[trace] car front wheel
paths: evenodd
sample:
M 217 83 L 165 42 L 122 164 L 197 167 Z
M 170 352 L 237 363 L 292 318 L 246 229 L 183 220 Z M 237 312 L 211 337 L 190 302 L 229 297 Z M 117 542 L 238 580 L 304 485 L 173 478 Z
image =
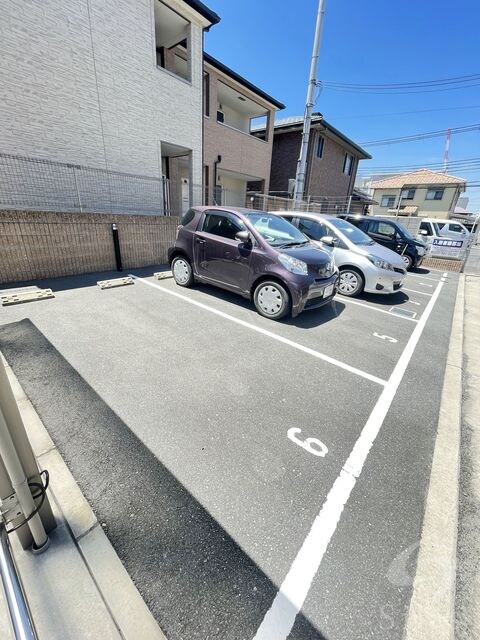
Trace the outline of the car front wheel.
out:
M 172 274 L 175 281 L 177 285 L 184 287 L 188 287 L 192 285 L 194 280 L 193 275 L 193 271 L 190 263 L 186 257 L 182 256 L 178 256 L 173 259 L 171 264 Z
M 340 294 L 351 297 L 358 295 L 363 291 L 364 285 L 364 278 L 360 273 L 352 269 L 346 268 L 344 269 L 340 269 L 340 273 L 338 286 L 338 290 Z
M 272 319 L 277 320 L 287 315 L 290 311 L 291 305 L 289 296 L 287 290 L 281 285 L 274 281 L 264 281 L 257 286 L 254 293 L 254 303 L 258 312 L 263 316 Z
M 411 269 L 413 265 L 413 260 L 411 256 L 407 254 L 404 254 L 401 256 L 404 263 L 405 267 L 407 271 Z

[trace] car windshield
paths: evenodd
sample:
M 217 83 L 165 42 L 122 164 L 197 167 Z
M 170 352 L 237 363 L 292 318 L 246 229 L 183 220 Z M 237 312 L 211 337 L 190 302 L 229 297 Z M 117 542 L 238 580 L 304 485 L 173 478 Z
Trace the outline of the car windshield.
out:
M 405 226 L 401 225 L 401 229 L 399 229 L 400 236 L 401 235 L 403 235 L 404 239 L 412 240 L 414 241 L 415 239 L 411 234 L 407 228 Z
M 330 219 L 330 223 L 342 233 L 349 240 L 356 245 L 372 245 L 376 243 L 366 234 L 358 228 L 352 224 L 347 221 L 340 218 Z
M 248 220 L 268 243 L 274 247 L 283 247 L 306 244 L 309 242 L 308 238 L 289 222 L 278 216 L 267 213 L 259 212 L 246 214 Z

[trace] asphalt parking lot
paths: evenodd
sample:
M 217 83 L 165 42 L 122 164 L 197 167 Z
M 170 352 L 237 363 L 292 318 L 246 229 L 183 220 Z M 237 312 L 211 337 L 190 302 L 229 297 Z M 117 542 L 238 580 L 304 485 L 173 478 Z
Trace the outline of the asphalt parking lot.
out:
M 169 280 L 155 281 L 150 270 L 135 270 L 135 285 L 101 291 L 95 283 L 106 274 L 57 279 L 40 285 L 53 287 L 56 298 L 0 309 L 0 347 L 43 420 L 127 568 L 169 640 L 211 639 L 401 639 L 409 602 L 434 442 L 458 276 L 424 269 L 408 275 L 404 290 L 390 296 L 365 295 L 352 301 L 338 295 L 333 305 L 276 323 L 257 315 L 251 303 L 231 294 L 203 285 L 185 291 Z

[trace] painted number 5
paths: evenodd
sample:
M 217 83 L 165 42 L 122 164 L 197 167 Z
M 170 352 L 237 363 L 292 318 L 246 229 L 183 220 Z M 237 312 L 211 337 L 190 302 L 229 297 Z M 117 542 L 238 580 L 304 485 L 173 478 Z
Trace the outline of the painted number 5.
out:
M 303 440 L 297 437 L 297 434 L 300 434 L 302 430 L 299 428 L 290 428 L 287 433 L 287 437 L 296 444 L 304 449 L 308 452 L 316 456 L 320 457 L 324 457 L 328 453 L 328 449 L 325 444 L 316 438 L 310 437 Z
M 390 336 L 382 334 L 375 332 L 374 331 L 373 336 L 378 338 L 381 339 L 386 340 L 391 343 L 396 343 L 399 341 L 398 340 Z

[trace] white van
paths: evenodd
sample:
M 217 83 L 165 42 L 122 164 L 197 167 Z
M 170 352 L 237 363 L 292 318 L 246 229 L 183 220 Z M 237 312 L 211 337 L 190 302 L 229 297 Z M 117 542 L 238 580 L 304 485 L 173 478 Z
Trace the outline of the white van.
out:
M 422 240 L 427 243 L 427 246 L 431 246 L 433 238 L 440 238 L 442 235 L 440 228 L 436 220 L 432 219 L 428 219 L 424 218 L 421 222 L 417 236 L 417 240 Z
M 417 238 L 423 240 L 427 244 L 430 257 L 440 257 L 463 258 L 472 241 L 472 236 L 462 224 L 449 220 L 430 218 L 423 218 L 420 225 Z M 465 230 L 464 234 L 461 228 Z
M 472 237 L 470 233 L 466 227 L 460 222 L 456 220 L 435 220 L 440 230 L 441 235 L 444 236 L 449 237 L 460 240 L 465 240 L 468 247 L 471 243 Z

